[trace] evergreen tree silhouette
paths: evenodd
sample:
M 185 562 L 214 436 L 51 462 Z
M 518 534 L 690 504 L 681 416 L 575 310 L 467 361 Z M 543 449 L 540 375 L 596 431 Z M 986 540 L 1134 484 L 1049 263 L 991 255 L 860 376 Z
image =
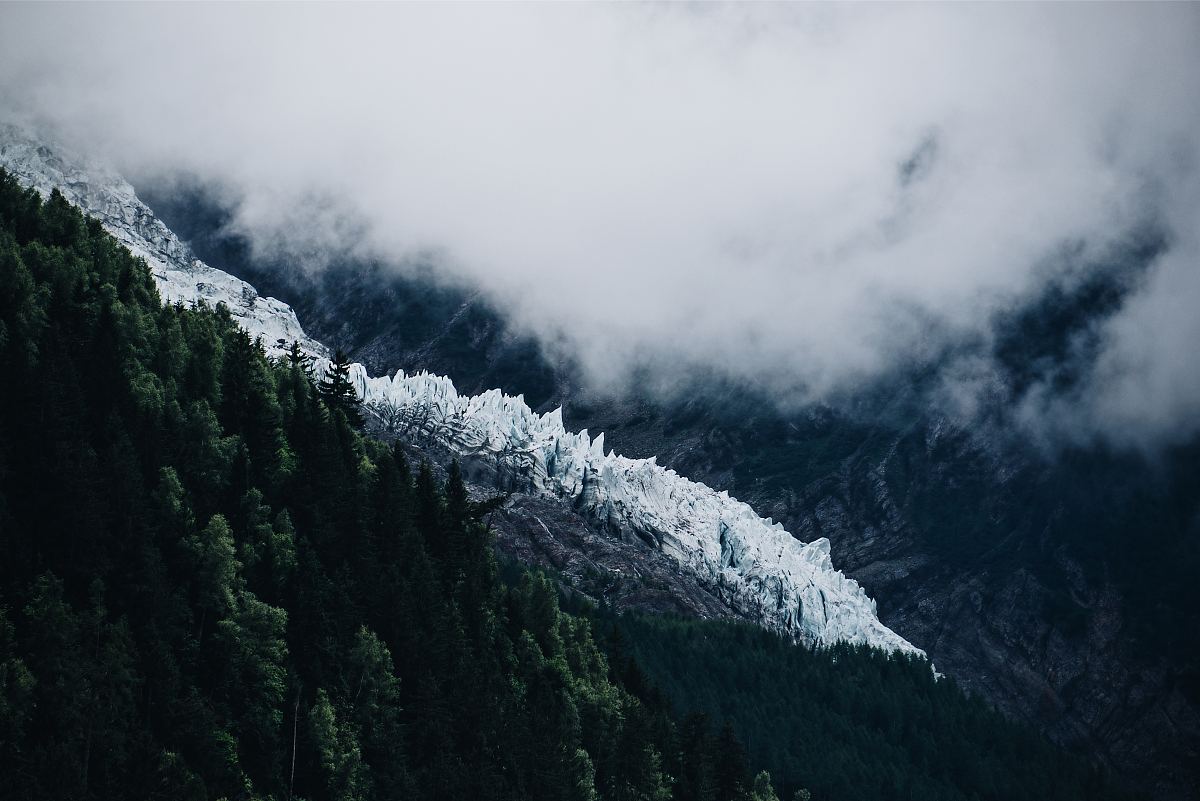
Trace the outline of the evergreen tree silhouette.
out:
M 350 361 L 347 353 L 338 349 L 323 378 L 317 383 L 317 393 L 331 411 L 340 411 L 354 428 L 361 429 L 365 423 L 360 410 L 362 402 L 349 378 Z

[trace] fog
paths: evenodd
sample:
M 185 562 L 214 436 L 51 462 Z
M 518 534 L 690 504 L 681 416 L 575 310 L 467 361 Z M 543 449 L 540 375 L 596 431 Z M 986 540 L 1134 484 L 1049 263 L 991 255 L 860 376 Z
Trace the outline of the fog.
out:
M 1159 231 L 1166 244 L 1138 276 L 1118 310 L 1092 321 L 1082 382 L 1068 393 L 1039 382 L 1010 399 L 1014 419 L 1052 439 L 1154 449 L 1200 431 L 1200 5 L 398 5 L 0 5 L 0 110 L 118 165 L 136 183 L 194 175 L 218 190 L 236 211 L 233 226 L 262 249 L 289 256 L 296 269 L 316 269 L 329 254 L 353 253 L 404 268 L 430 263 L 444 279 L 478 287 L 550 351 L 575 357 L 598 388 L 621 388 L 636 363 L 671 372 L 702 366 L 753 382 L 788 406 L 826 400 L 912 364 L 941 360 L 947 408 L 965 414 L 998 391 L 996 367 L 987 355 L 996 319 L 1055 285 L 1070 287 L 1144 231 Z

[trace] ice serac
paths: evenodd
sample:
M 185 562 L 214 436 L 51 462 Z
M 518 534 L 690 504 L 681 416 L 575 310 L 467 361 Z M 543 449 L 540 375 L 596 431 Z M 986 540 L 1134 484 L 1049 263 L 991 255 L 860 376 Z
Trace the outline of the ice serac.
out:
M 517 465 L 530 490 L 580 506 L 594 521 L 619 535 L 637 537 L 674 558 L 680 566 L 736 611 L 807 643 L 828 645 L 841 640 L 915 653 L 917 649 L 878 621 L 875 603 L 856 582 L 833 568 L 827 538 L 801 543 L 777 523 L 760 518 L 750 506 L 656 464 L 654 459 L 632 459 L 603 451 L 603 434 L 592 439 L 587 432 L 571 433 L 564 428 L 560 410 L 538 416 L 523 401 L 492 390 L 476 396 L 460 396 L 449 379 L 424 373 L 371 378 L 356 364 L 352 375 L 363 398 L 398 409 L 420 409 L 425 432 L 463 457 L 498 459 Z
M 614 536 L 636 540 L 669 556 L 702 587 L 740 615 L 813 646 L 847 642 L 911 653 L 922 652 L 878 621 L 875 603 L 857 583 L 833 567 L 827 538 L 802 543 L 776 523 L 759 517 L 748 505 L 658 465 L 654 459 L 630 459 L 604 450 L 603 437 L 565 429 L 560 409 L 539 416 L 521 399 L 493 390 L 474 396 L 460 396 L 449 378 L 423 373 L 372 377 L 358 364 L 352 366 L 352 378 L 364 402 L 409 421 L 410 433 L 431 440 L 465 459 L 503 464 L 524 491 L 569 503 Z M 317 370 L 327 365 L 328 350 L 305 335 L 292 309 L 278 300 L 262 297 L 248 284 L 202 262 L 137 197 L 132 186 L 112 172 L 51 149 L 14 126 L 0 126 L 0 166 L 45 195 L 57 187 L 66 199 L 100 220 L 104 227 L 149 264 L 165 301 L 226 303 L 241 326 L 271 349 L 277 341 L 296 341 L 317 358 Z

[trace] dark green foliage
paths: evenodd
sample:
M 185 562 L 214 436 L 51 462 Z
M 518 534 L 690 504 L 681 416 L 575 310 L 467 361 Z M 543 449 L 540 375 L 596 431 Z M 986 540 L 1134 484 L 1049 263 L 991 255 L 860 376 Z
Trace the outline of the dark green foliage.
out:
M 689 787 L 689 798 L 712 798 L 699 788 L 715 785 L 718 797 L 727 796 L 753 765 L 767 767 L 786 800 L 803 787 L 816 799 L 895 799 L 1000 801 L 1116 798 L 1089 768 L 1069 758 L 1029 730 L 1007 721 L 978 700 L 967 696 L 949 679 L 935 680 L 927 662 L 849 645 L 813 652 L 749 625 L 625 614 L 600 625 L 617 628 L 617 643 L 609 650 L 635 658 L 649 680 L 664 688 L 679 713 L 690 713 L 681 728 L 696 743 L 713 738 L 707 720 L 727 721 L 717 734 L 710 774 L 681 773 L 680 788 Z M 749 745 L 749 760 L 741 751 L 739 741 Z
M 364 422 L 360 411 L 361 401 L 349 377 L 350 363 L 349 356 L 343 351 L 338 349 L 324 375 L 316 386 L 316 393 L 331 411 L 343 414 L 351 425 L 358 429 L 362 429 Z M 296 364 L 296 357 L 294 353 L 288 353 L 288 361 L 294 368 Z
M 361 438 L 344 356 L 316 387 L 299 349 L 272 363 L 224 309 L 162 307 L 147 268 L 55 194 L 45 203 L 0 172 L 0 569 L 0 771 L 5 799 L 561 799 L 631 801 L 772 801 L 770 782 L 752 763 L 839 800 L 880 797 L 881 786 L 900 787 L 913 798 L 1023 798 L 1040 781 L 1046 798 L 1078 798 L 1076 773 L 1047 774 L 1045 748 L 1020 751 L 1024 741 L 947 685 L 932 685 L 924 667 L 850 650 L 812 656 L 759 633 L 713 634 L 714 650 L 685 649 L 679 623 L 628 625 L 634 636 L 602 653 L 587 617 L 564 613 L 554 584 L 538 575 L 502 584 L 482 516 L 493 504 L 470 502 L 456 465 L 443 488 L 424 463 L 414 476 L 401 450 Z M 677 727 L 668 698 L 732 723 L 716 732 L 698 715 Z M 641 659 L 668 694 L 658 693 L 631 657 Z M 671 642 L 688 665 L 665 663 Z M 1012 774 L 1028 768 L 1028 782 L 1012 784 Z
M 223 309 L 162 307 L 147 268 L 55 194 L 44 203 L 0 172 L 0 372 L 6 379 L 0 398 L 0 771 L 7 799 L 461 799 L 664 798 L 671 783 L 642 703 L 614 684 L 587 622 L 562 613 L 552 584 L 534 577 L 509 590 L 499 581 L 488 530 L 477 518 L 492 507 L 470 503 L 457 467 L 443 489 L 425 464 L 414 479 L 402 452 L 359 437 L 357 400 L 341 355 L 316 387 L 298 348 L 274 364 Z
M 284 360 L 287 365 L 296 370 L 302 370 L 311 376 L 312 368 L 313 358 L 303 351 L 298 341 L 294 340 L 289 344 L 282 338 L 277 341 L 276 346 L 285 350 Z
M 1200 437 L 1162 451 L 1154 464 L 1138 454 L 1093 447 L 1066 451 L 1047 461 L 1040 444 L 1004 433 L 1013 427 L 1012 413 L 1031 386 L 1048 386 L 1069 400 L 1096 366 L 1101 323 L 1122 306 L 1169 242 L 1154 224 L 1131 232 L 1122 244 L 1097 257 L 1069 246 L 1057 255 L 1069 280 L 1054 283 L 989 322 L 993 335 L 974 343 L 957 341 L 953 348 L 822 406 L 782 414 L 763 391 L 714 373 L 698 374 L 676 387 L 655 386 L 656 370 L 636 367 L 629 384 L 649 389 L 615 404 L 563 388 L 582 384 L 576 366 L 540 351 L 538 345 L 508 329 L 501 313 L 465 290 L 353 260 L 318 271 L 298 271 L 252 254 L 249 242 L 226 224 L 232 213 L 198 183 L 183 191 L 173 184 L 150 204 L 205 257 L 291 304 L 317 338 L 338 338 L 379 373 L 425 369 L 453 376 L 460 391 L 475 392 L 495 387 L 524 396 L 538 412 L 561 404 L 569 427 L 605 431 L 607 444 L 630 457 L 658 455 L 680 473 L 711 483 L 787 524 L 822 520 L 815 507 L 829 498 L 847 508 L 858 528 L 901 525 L 900 534 L 914 539 L 915 554 L 992 586 L 1014 571 L 1033 571 L 1046 587 L 1067 587 L 1079 580 L 1061 567 L 1064 561 L 1081 563 L 1090 584 L 1114 584 L 1127 607 L 1123 623 L 1150 665 L 1161 654 L 1179 669 L 1181 689 L 1191 704 L 1200 699 L 1200 581 Z M 965 355 L 991 359 L 1006 387 L 981 410 L 986 426 L 972 433 L 947 431 L 928 401 L 944 391 L 945 362 Z M 1068 601 L 1048 603 L 1046 620 L 1069 637 L 1082 633 L 1089 611 Z M 881 474 L 888 486 L 884 497 L 875 482 Z

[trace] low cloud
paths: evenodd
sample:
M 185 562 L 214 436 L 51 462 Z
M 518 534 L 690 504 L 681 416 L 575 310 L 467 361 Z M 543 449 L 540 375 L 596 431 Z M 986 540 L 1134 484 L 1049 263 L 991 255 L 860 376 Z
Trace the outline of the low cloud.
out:
M 633 364 L 714 368 L 757 383 L 790 405 L 825 399 L 912 363 L 944 360 L 965 341 L 973 347 L 946 363 L 947 397 L 966 410 L 1004 383 L 990 355 L 999 319 L 1056 285 L 1069 285 L 1149 228 L 1162 231 L 1164 246 L 1147 258 L 1127 295 L 1086 327 L 1093 346 L 1069 392 L 1039 379 L 1009 399 L 1028 423 L 1069 439 L 1151 447 L 1192 435 L 1200 428 L 1200 240 L 1200 7 L 1192 5 L 662 6 L 570 5 L 265 5 L 0 6 L 0 103 L 12 114 L 50 127 L 69 143 L 112 160 L 137 181 L 190 173 L 220 187 L 237 209 L 234 225 L 264 248 L 294 254 L 299 268 L 326 253 L 355 252 L 404 266 L 432 262 L 445 278 L 480 286 L 526 329 L 578 359 L 599 386 L 621 386 Z

